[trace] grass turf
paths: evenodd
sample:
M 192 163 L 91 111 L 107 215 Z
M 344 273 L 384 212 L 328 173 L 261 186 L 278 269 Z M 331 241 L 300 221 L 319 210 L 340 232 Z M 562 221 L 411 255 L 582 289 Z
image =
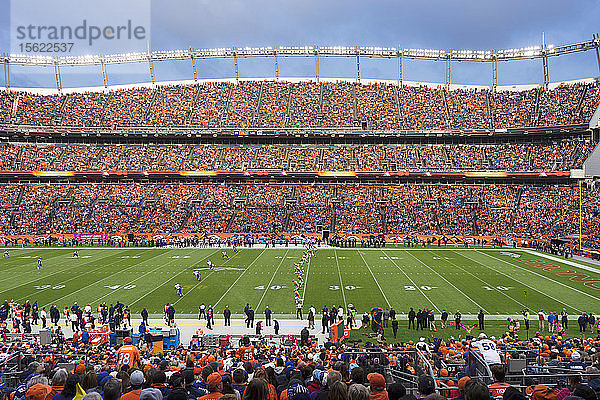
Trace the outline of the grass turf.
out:
M 481 309 L 491 318 L 496 315 L 501 321 L 488 321 L 489 327 L 501 333 L 506 330 L 506 322 L 500 315 L 518 315 L 525 307 L 525 290 L 527 294 L 527 305 L 533 314 L 540 309 L 559 312 L 564 306 L 572 314 L 597 311 L 600 298 L 600 284 L 600 271 L 594 264 L 557 258 L 553 261 L 540 255 L 518 250 L 446 248 L 410 249 L 389 247 L 382 249 L 320 249 L 304 271 L 305 284 L 301 291 L 305 300 L 305 312 L 310 304 L 319 310 L 324 306 L 354 304 L 360 314 L 374 306 L 395 308 L 398 314 L 407 314 L 409 307 L 434 309 L 438 326 L 440 311 L 445 308 L 452 315 L 458 308 L 464 314 L 475 314 Z M 298 260 L 304 250 L 296 248 L 243 248 L 236 254 L 228 248 L 229 259 L 221 259 L 221 249 L 83 248 L 79 250 L 80 258 L 72 259 L 72 248 L 10 248 L 10 258 L 0 259 L 0 300 L 37 301 L 40 307 L 54 304 L 61 309 L 76 301 L 80 304 L 91 303 L 94 309 L 101 302 L 114 303 L 118 300 L 130 307 L 134 316 L 138 316 L 142 307 L 147 307 L 150 313 L 161 314 L 165 303 L 174 303 L 177 314 L 196 314 L 199 304 L 213 305 L 218 317 L 227 304 L 234 314 L 241 314 L 245 303 L 251 303 L 260 318 L 265 307 L 269 306 L 275 314 L 286 314 L 292 317 L 295 310 L 293 299 L 294 262 Z M 182 284 L 184 296 L 178 297 L 173 286 L 176 282 Z M 198 283 L 192 273 L 194 268 L 200 268 L 202 281 Z M 36 260 L 41 255 L 44 268 L 36 270 Z M 207 269 L 208 258 L 217 266 L 214 271 Z M 579 276 L 556 273 L 570 269 Z M 402 336 L 419 337 L 413 331 Z M 402 333 L 407 322 L 400 321 Z M 547 264 L 536 266 L 535 259 Z M 321 323 L 317 314 L 316 324 Z

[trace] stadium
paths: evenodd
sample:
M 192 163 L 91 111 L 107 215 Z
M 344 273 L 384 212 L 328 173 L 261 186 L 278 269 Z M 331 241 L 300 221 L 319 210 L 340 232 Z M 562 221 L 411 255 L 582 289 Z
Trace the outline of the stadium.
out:
M 530 399 L 597 398 L 600 322 L 595 316 L 600 299 L 600 81 L 596 76 L 553 82 L 550 61 L 595 53 L 600 72 L 600 36 L 587 41 L 500 50 L 447 50 L 362 46 L 289 46 L 189 49 L 80 56 L 2 55 L 5 87 L 0 90 L 0 210 L 2 358 L 0 395 L 21 399 L 85 400 L 113 399 L 114 391 L 134 396 L 125 400 L 180 398 L 286 400 L 306 400 L 313 384 L 319 399 L 345 400 L 365 394 L 374 400 L 410 397 L 485 400 L 508 393 Z M 498 65 L 538 62 L 544 80 L 538 84 L 499 84 Z M 442 64 L 446 78 L 437 82 L 407 81 L 403 66 L 411 60 Z M 54 87 L 13 87 L 14 68 L 41 70 L 53 76 Z M 454 70 L 471 63 L 489 66 L 489 85 L 453 83 Z M 126 64 L 147 69 L 146 81 L 111 85 L 110 68 Z M 98 69 L 102 86 L 64 86 L 64 71 Z M 191 73 L 189 80 L 161 80 L 158 65 L 173 61 L 185 64 Z M 368 59 L 390 64 L 397 73 L 394 79 L 372 79 L 362 71 Z M 335 59 L 353 65 L 354 76 L 321 76 L 324 60 Z M 280 66 L 292 58 L 311 65 L 313 76 L 280 76 Z M 273 66 L 272 74 L 248 79 L 240 72 L 246 59 Z M 203 78 L 199 62 L 230 66 L 223 79 Z

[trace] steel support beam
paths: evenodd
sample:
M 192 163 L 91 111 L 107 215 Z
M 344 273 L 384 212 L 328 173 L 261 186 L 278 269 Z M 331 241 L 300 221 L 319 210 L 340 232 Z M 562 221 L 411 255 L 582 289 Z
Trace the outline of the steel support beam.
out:
M 359 48 L 357 45 L 356 50 L 356 79 L 357 83 L 360 83 L 360 55 Z
M 108 83 L 109 85 L 107 71 L 105 62 L 103 56 L 101 56 L 101 66 L 102 76 L 103 80 L 104 88 L 108 88 Z
M 55 74 L 56 84 L 57 89 L 60 95 L 62 92 L 62 81 L 60 72 L 60 68 L 57 60 L 55 60 L 54 65 Z
M 597 49 L 599 45 L 598 37 L 596 39 L 583 42 L 567 44 L 554 47 L 510 49 L 496 51 L 496 61 L 530 60 L 546 57 L 554 57 Z M 117 64 L 146 62 L 149 53 L 154 61 L 185 60 L 190 59 L 190 50 L 183 50 L 144 52 L 125 54 L 110 54 L 104 55 L 106 64 Z M 449 54 L 449 50 L 425 49 L 405 49 L 401 52 L 404 58 L 411 59 L 436 61 L 445 60 Z M 453 61 L 492 62 L 491 51 L 479 50 L 475 51 L 455 51 L 450 54 Z M 56 60 L 52 58 L 17 54 L 6 55 L 12 64 L 44 66 L 52 66 Z M 314 57 L 316 46 L 304 46 L 300 47 L 290 46 L 278 46 L 278 56 L 291 57 Z M 196 58 L 209 59 L 234 58 L 234 51 L 230 48 L 211 48 L 207 49 L 196 49 L 194 53 Z M 364 57 L 389 59 L 397 56 L 398 48 L 385 48 L 359 47 L 359 56 Z M 318 49 L 319 56 L 356 57 L 356 47 L 332 46 L 323 46 Z M 99 57 L 95 55 L 90 57 L 65 56 L 56 61 L 62 66 L 100 65 Z M 273 50 L 262 48 L 242 48 L 235 51 L 239 57 L 273 57 Z
M 549 71 L 548 58 L 546 53 L 544 50 L 544 55 L 542 58 L 543 69 L 544 79 L 544 86 L 547 90 L 549 83 Z
M 153 66 L 153 62 L 151 53 L 148 50 L 147 56 L 147 60 L 148 60 L 150 76 L 152 84 L 155 84 L 155 75 Z
M 319 82 L 320 78 L 319 69 L 319 47 L 316 45 L 314 45 L 314 49 L 315 63 L 315 77 L 317 82 Z
M 597 61 L 598 71 L 599 69 L 599 76 L 600 74 L 600 54 L 599 50 L 600 44 L 600 35 L 596 34 L 594 34 L 594 38 L 593 41 L 595 45 L 595 49 Z
M 190 56 L 192 65 L 193 73 L 193 77 L 195 82 L 199 81 L 198 80 L 197 69 L 196 63 L 196 59 L 192 48 L 190 48 Z
M 237 51 L 235 46 L 233 46 L 234 67 L 234 69 L 236 84 L 239 83 L 239 77 L 238 60 Z
M 498 81 L 497 70 L 497 65 L 496 52 L 494 51 L 492 55 L 493 59 L 492 60 L 492 91 L 496 93 Z
M 276 45 L 274 48 L 274 53 L 275 71 L 275 79 L 277 80 L 279 79 L 279 75 L 278 56 L 278 48 Z
M 398 45 L 398 51 L 397 55 L 398 61 L 398 85 L 399 87 L 403 87 L 403 62 L 404 52 L 403 48 Z
M 446 58 L 446 89 L 448 90 L 450 89 L 451 79 L 451 51 L 449 50 L 447 55 Z
M 9 67 L 10 62 L 8 57 L 7 57 L 3 59 L 4 71 L 5 88 L 8 90 L 10 87 L 10 69 L 9 71 L 10 65 Z

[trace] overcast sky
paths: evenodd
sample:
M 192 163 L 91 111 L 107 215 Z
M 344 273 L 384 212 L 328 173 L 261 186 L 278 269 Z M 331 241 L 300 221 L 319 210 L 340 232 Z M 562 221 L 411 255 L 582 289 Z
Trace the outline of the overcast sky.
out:
M 592 34 L 599 31 L 600 2 L 592 0 L 573 1 L 555 0 L 507 0 L 499 1 L 433 0 L 397 1 L 385 0 L 364 1 L 286 0 L 273 1 L 229 0 L 179 0 L 163 1 L 153 0 L 151 6 L 151 27 L 150 46 L 152 50 L 241 46 L 308 45 L 384 46 L 389 47 L 486 50 L 516 48 L 539 45 L 544 31 L 547 43 L 557 45 L 592 39 Z M 550 81 L 556 81 L 599 76 L 595 52 L 550 59 Z M 499 84 L 540 83 L 543 79 L 541 60 L 499 64 Z M 54 87 L 54 70 L 49 68 L 41 69 L 11 66 L 11 86 Z M 452 83 L 491 84 L 491 64 L 473 63 L 452 63 Z M 444 82 L 445 63 L 406 61 L 404 71 L 406 81 Z M 145 82 L 150 81 L 147 65 L 141 64 L 133 67 L 108 66 L 110 84 Z M 63 87 L 102 85 L 100 67 L 63 70 Z M 361 74 L 362 78 L 396 79 L 397 65 L 393 60 L 361 60 Z M 193 78 L 190 62 L 171 62 L 155 64 L 157 80 L 161 81 Z M 355 77 L 355 59 L 322 59 L 321 75 L 325 77 Z M 314 76 L 314 59 L 280 59 L 280 76 Z M 241 77 L 270 77 L 274 75 L 272 59 L 241 60 L 239 68 Z M 233 76 L 233 60 L 198 62 L 200 78 L 224 78 Z M 10 50 L 10 11 L 0 14 L 0 42 L 3 53 Z M 10 10 L 10 0 L 0 0 L 3 9 Z M 99 4 L 97 0 L 80 0 L 80 4 Z M 4 87 L 3 72 L 0 81 Z

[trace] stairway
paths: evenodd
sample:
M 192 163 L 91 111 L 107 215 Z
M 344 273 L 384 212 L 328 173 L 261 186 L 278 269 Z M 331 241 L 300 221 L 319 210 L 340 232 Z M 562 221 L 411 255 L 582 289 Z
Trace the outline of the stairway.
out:
M 53 120 L 54 125 L 62 125 L 64 118 L 65 112 L 65 108 L 66 110 L 67 106 L 72 99 L 71 95 L 67 94 L 68 95 L 62 96 L 64 97 L 60 107 L 58 113 Z
M 222 113 L 220 116 L 219 123 L 219 127 L 223 127 L 226 126 L 227 121 L 229 112 L 229 106 L 234 86 L 233 84 L 228 86 L 230 87 L 229 88 L 227 97 L 225 105 Z
M 152 94 L 150 100 L 147 105 L 145 110 L 141 121 L 139 121 L 141 126 L 142 125 L 148 125 L 148 118 L 152 110 L 153 105 L 158 95 L 158 89 L 156 89 L 158 88 L 152 89 Z
M 540 88 L 536 90 L 536 98 L 534 110 L 533 114 L 530 119 L 530 126 L 537 126 L 538 124 L 540 115 L 539 106 L 541 94 L 541 91 L 546 89 Z
M 196 105 L 199 97 L 200 91 L 200 85 L 196 85 L 194 91 L 192 98 L 192 101 L 190 102 L 189 109 L 186 114 L 186 117 L 184 123 L 187 126 L 191 125 L 191 122 L 193 118 L 194 113 L 196 109 Z
M 586 84 L 583 89 L 582 94 L 579 100 L 576 108 L 572 116 L 572 118 L 571 122 L 574 123 L 579 123 L 581 118 L 581 113 L 584 100 L 588 90 L 589 86 Z
M 454 126 L 452 118 L 451 120 L 449 109 L 448 102 L 447 96 L 448 98 L 448 93 L 446 89 L 440 89 L 442 90 L 443 100 L 445 112 L 445 116 L 447 128 L 450 129 Z
M 257 127 L 261 126 L 260 115 L 260 108 L 262 103 L 262 99 L 264 87 L 264 81 L 261 81 L 258 98 L 256 107 L 253 111 L 252 113 L 251 120 L 252 121 L 251 126 Z

